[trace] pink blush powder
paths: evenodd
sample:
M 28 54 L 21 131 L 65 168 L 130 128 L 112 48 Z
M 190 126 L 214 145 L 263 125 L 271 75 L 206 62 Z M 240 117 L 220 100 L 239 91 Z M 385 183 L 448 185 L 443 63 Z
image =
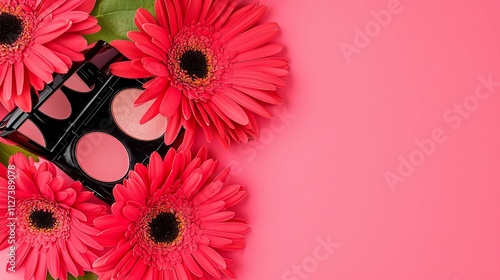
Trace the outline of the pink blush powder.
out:
M 46 115 L 55 119 L 62 120 L 67 119 L 71 114 L 71 106 L 66 96 L 59 88 L 45 101 L 38 110 Z
M 28 118 L 21 126 L 18 130 L 19 132 L 33 141 L 42 146 L 45 147 L 46 143 L 43 135 L 36 125 L 30 120 Z
M 129 155 L 123 144 L 116 138 L 108 134 L 100 132 L 90 132 L 79 139 L 75 148 L 76 159 L 78 164 L 85 173 L 92 178 L 104 182 L 114 182 L 123 178 L 127 173 L 129 169 Z
M 77 73 L 75 73 L 65 82 L 64 86 L 65 86 L 75 91 L 84 93 L 89 92 L 92 90 L 93 86 L 91 87 L 87 86 L 87 84 L 79 77 Z
M 142 89 L 132 88 L 121 90 L 114 98 L 111 107 L 113 118 L 120 129 L 129 136 L 139 140 L 148 141 L 154 140 L 159 138 L 164 134 L 168 119 L 158 114 L 157 116 L 143 125 L 140 124 L 140 120 L 152 104 L 153 100 L 139 106 L 135 107 L 134 102 L 143 91 Z

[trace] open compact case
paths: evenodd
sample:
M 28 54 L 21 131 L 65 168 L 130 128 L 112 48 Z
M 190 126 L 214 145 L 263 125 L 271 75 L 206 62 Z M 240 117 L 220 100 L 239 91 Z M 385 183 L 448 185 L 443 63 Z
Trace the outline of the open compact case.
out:
M 18 144 L 27 150 L 52 162 L 72 178 L 79 181 L 106 202 L 113 202 L 112 190 L 116 183 L 120 183 L 136 163 L 147 163 L 150 154 L 155 151 L 163 155 L 172 147 L 164 144 L 163 136 L 168 120 L 160 115 L 142 125 L 138 122 L 154 101 L 136 107 L 132 104 L 143 91 L 142 86 L 145 80 L 124 79 L 110 74 L 109 65 L 115 62 L 123 60 L 124 56 L 111 46 L 103 42 L 99 42 L 85 54 L 85 61 L 73 67 L 67 74 L 55 76 L 53 82 L 47 85 L 40 93 L 38 102 L 30 113 L 26 113 L 19 109 L 12 110 L 0 123 L 0 136 Z M 182 132 L 172 146 L 176 148 L 181 144 Z

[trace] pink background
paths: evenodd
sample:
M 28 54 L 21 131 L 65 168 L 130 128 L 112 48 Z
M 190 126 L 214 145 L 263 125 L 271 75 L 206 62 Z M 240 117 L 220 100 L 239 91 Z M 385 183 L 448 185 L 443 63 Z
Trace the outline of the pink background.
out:
M 269 20 L 277 21 L 283 30 L 279 41 L 287 45 L 287 55 L 291 61 L 291 75 L 287 81 L 289 86 L 283 93 L 287 101 L 285 105 L 275 109 L 281 116 L 272 121 L 262 120 L 262 138 L 247 145 L 236 145 L 226 152 L 215 143 L 211 145 L 211 155 L 220 158 L 223 165 L 234 165 L 235 173 L 229 180 L 247 185 L 249 197 L 239 210 L 252 226 L 246 250 L 237 254 L 238 261 L 234 269 L 240 280 L 269 280 L 330 279 L 349 280 L 378 279 L 433 280 L 500 279 L 500 132 L 500 86 L 481 87 L 480 76 L 500 82 L 500 18 L 498 14 L 500 3 L 496 0 L 461 0 L 457 1 L 401 0 L 399 7 L 396 0 L 309 0 L 262 0 L 269 5 Z M 342 42 L 355 46 L 356 27 L 363 29 L 368 25 L 372 38 L 347 59 L 340 47 Z M 371 12 L 386 9 L 389 5 L 395 13 L 380 31 Z M 444 134 L 433 141 L 435 147 L 423 154 L 415 143 L 432 137 L 435 130 Z M 392 188 L 385 178 L 387 171 L 402 177 Z M 329 240 L 339 246 L 328 251 L 322 249 L 320 240 Z M 401 157 L 409 160 L 404 173 L 398 173 Z M 466 102 L 462 116 L 455 107 Z M 477 87 L 483 100 L 478 101 L 474 94 Z

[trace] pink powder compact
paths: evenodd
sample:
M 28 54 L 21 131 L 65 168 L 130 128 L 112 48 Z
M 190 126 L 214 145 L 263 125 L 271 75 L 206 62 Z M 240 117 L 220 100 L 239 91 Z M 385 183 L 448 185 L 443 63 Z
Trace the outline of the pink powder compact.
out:
M 171 147 L 164 144 L 163 137 L 168 120 L 160 115 L 141 125 L 139 121 L 153 101 L 135 107 L 134 102 L 143 91 L 142 87 L 144 80 L 123 79 L 110 74 L 109 64 L 125 59 L 117 50 L 103 42 L 99 43 L 86 53 L 86 61 L 73 67 L 66 75 L 56 75 L 53 83 L 47 85 L 40 95 L 38 102 L 30 114 L 17 109 L 9 113 L 0 124 L 1 136 L 17 143 L 26 149 L 53 162 L 75 180 L 79 180 L 101 198 L 109 202 L 113 201 L 112 190 L 116 183 L 120 183 L 136 163 L 146 163 L 150 154 L 155 151 L 164 154 Z M 178 146 L 182 140 L 180 135 L 173 145 Z

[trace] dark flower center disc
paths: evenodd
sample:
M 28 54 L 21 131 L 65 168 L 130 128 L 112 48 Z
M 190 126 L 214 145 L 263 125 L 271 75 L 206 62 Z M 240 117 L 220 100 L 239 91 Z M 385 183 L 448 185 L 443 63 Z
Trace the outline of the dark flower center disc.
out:
M 159 243 L 170 243 L 176 240 L 180 232 L 179 226 L 179 222 L 174 213 L 162 213 L 158 214 L 155 218 L 153 218 L 149 224 L 149 233 L 154 242 Z
M 206 55 L 202 52 L 198 50 L 188 50 L 183 53 L 180 59 L 180 66 L 182 70 L 186 71 L 187 74 L 194 79 L 199 78 L 203 78 L 207 77 L 208 73 L 208 63 Z
M 56 220 L 53 216 L 53 212 L 48 212 L 41 210 L 36 210 L 31 213 L 29 217 L 32 224 L 35 228 L 40 229 L 45 229 L 45 230 L 54 228 L 56 221 Z
M 9 45 L 15 43 L 19 37 L 22 33 L 23 29 L 22 21 L 17 17 L 13 15 L 6 13 L 0 13 L 0 44 L 5 44 Z

